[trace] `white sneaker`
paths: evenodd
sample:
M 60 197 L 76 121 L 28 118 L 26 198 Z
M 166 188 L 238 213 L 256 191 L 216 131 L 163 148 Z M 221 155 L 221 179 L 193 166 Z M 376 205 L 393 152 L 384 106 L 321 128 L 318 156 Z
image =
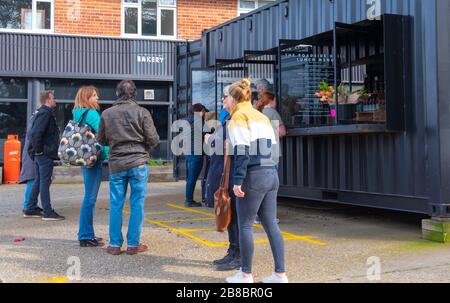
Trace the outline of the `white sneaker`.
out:
M 285 274 L 281 277 L 275 273 L 272 273 L 272 275 L 263 279 L 262 282 L 265 283 L 289 283 L 287 276 Z
M 229 283 L 254 283 L 253 278 L 254 277 L 250 274 L 251 275 L 244 275 L 244 274 L 240 269 L 235 275 L 227 278 L 226 281 Z

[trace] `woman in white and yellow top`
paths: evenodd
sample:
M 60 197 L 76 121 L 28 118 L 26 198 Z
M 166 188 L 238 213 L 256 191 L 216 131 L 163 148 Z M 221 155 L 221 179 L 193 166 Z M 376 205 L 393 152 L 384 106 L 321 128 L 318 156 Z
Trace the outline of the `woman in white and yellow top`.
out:
M 277 208 L 277 197 L 279 182 L 276 164 L 271 155 L 272 145 L 277 144 L 274 131 L 268 118 L 260 112 L 254 109 L 250 101 L 251 93 L 249 79 L 244 79 L 233 84 L 230 89 L 230 93 L 232 105 L 231 120 L 228 125 L 228 134 L 234 150 L 234 171 L 233 176 L 234 186 L 233 190 L 237 198 L 237 210 L 239 225 L 239 239 L 241 251 L 241 270 L 234 276 L 227 278 L 228 283 L 252 283 L 252 261 L 254 249 L 253 234 L 253 223 L 258 213 L 263 226 L 268 236 L 272 250 L 275 264 L 275 272 L 262 281 L 266 283 L 288 283 L 285 271 L 284 242 L 276 220 Z

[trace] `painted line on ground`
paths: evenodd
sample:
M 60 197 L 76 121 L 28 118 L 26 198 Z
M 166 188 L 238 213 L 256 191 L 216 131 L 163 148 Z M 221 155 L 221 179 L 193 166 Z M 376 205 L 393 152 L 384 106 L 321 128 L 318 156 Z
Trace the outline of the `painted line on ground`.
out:
M 175 233 L 177 233 L 185 236 L 199 243 L 209 247 L 221 247 L 228 246 L 227 242 L 224 246 L 223 243 L 217 243 L 211 242 L 203 238 L 199 237 L 196 236 L 192 234 L 192 230 L 185 230 L 174 228 L 173 227 L 158 221 L 155 221 L 145 217 L 145 221 L 151 224 L 153 224 L 167 229 Z M 212 229 L 207 229 L 210 230 Z
M 38 279 L 38 283 L 48 283 L 59 284 L 68 283 L 69 281 L 67 277 L 61 276 L 56 276 L 52 277 L 42 277 Z
M 215 218 L 211 218 L 207 217 L 209 218 L 193 218 L 185 219 L 163 220 L 162 220 L 158 222 L 169 223 L 188 222 L 195 221 L 211 221 L 215 220 Z
M 180 213 L 184 213 L 185 211 L 180 210 L 178 211 L 168 211 L 152 212 L 145 212 L 145 214 L 150 215 L 160 215 L 171 214 Z
M 215 215 L 211 213 L 203 211 L 197 210 L 198 209 L 193 209 L 181 206 L 176 204 L 168 203 L 167 206 L 178 209 L 183 210 L 186 212 L 194 213 L 199 214 L 205 215 L 206 216 L 215 218 Z
M 166 206 L 180 210 L 181 211 L 153 212 L 155 214 L 188 213 L 202 214 L 208 218 L 198 218 L 175 220 L 165 220 L 159 221 L 145 218 L 145 222 L 159 226 L 173 232 L 187 237 L 195 241 L 208 247 L 226 247 L 230 244 L 227 242 L 213 242 L 201 237 L 193 235 L 193 233 L 209 231 L 215 231 L 215 227 L 207 228 L 200 228 L 182 229 L 176 228 L 165 223 L 172 223 L 196 221 L 207 221 L 214 220 L 215 215 L 204 211 L 189 208 L 171 203 L 167 203 Z M 299 235 L 283 231 L 281 231 L 284 241 L 302 241 L 319 246 L 326 246 L 327 243 L 315 240 L 311 236 Z M 269 239 L 254 240 L 255 244 L 269 243 Z M 255 224 L 254 227 L 259 229 L 263 229 L 262 224 Z M 125 211 L 129 216 L 130 214 L 126 209 Z M 151 212 L 145 214 L 151 214 Z

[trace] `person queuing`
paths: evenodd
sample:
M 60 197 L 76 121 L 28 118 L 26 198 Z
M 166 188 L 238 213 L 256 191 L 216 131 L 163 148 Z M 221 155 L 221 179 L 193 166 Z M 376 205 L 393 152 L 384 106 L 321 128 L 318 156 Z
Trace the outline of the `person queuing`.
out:
M 257 107 L 257 109 L 261 112 L 274 124 L 275 121 L 277 128 L 274 130 L 277 132 L 280 139 L 286 136 L 287 132 L 284 124 L 280 115 L 276 109 L 277 107 L 277 103 L 276 98 L 274 94 L 270 92 L 265 92 L 260 95 Z
M 185 207 L 202 207 L 202 203 L 194 201 L 194 194 L 197 181 L 203 168 L 204 160 L 203 142 L 205 134 L 204 129 L 205 119 L 205 115 L 208 111 L 202 104 L 198 103 L 192 106 L 188 120 L 191 128 L 191 137 L 189 138 L 191 143 L 191 149 L 190 154 L 186 155 L 187 177 L 185 195 Z M 202 201 L 205 194 L 205 191 L 202 186 Z M 195 135 L 200 133 L 201 137 Z
M 127 237 L 127 254 L 133 255 L 147 251 L 149 247 L 139 242 L 141 238 L 142 226 L 144 219 L 144 205 L 147 194 L 149 150 L 159 144 L 159 136 L 154 125 L 151 114 L 135 102 L 137 95 L 137 88 L 132 80 L 124 80 L 119 83 L 116 91 L 118 99 L 113 106 L 102 113 L 98 136 L 98 141 L 101 145 L 110 147 L 109 158 L 110 180 L 110 220 L 109 235 L 110 239 L 107 253 L 114 255 L 119 255 L 123 252 L 121 248 L 123 244 L 122 228 L 123 210 L 128 184 L 131 188 L 130 203 L 130 216 Z
M 85 191 L 80 213 L 78 239 L 81 247 L 95 247 L 104 245 L 103 239 L 95 236 L 93 221 L 95 207 L 102 177 L 102 169 L 103 161 L 107 158 L 109 150 L 108 146 L 104 146 L 101 155 L 93 168 L 81 167 L 84 183 L 84 189 Z M 86 86 L 79 89 L 75 99 L 75 105 L 73 111 L 73 121 L 80 121 L 87 110 L 84 121 L 97 135 L 98 133 L 101 118 L 99 112 L 100 107 L 98 101 L 99 97 L 97 88 L 90 86 Z
M 265 115 L 271 122 L 275 132 L 278 136 L 279 140 L 286 136 L 287 132 L 284 124 L 280 115 L 276 109 L 277 107 L 277 103 L 276 98 L 274 94 L 270 92 L 263 92 L 260 96 L 257 105 L 257 109 Z M 277 163 L 276 167 L 278 168 L 279 158 L 281 154 L 281 143 L 273 146 L 278 148 L 277 153 L 272 153 L 272 156 L 275 163 Z M 261 222 L 258 216 L 255 221 L 255 224 L 260 224 Z M 281 222 L 277 217 L 277 223 Z
M 23 208 L 23 213 L 24 217 L 27 217 L 25 213 L 27 209 L 29 201 L 31 190 L 33 186 L 35 178 L 35 164 L 29 155 L 27 151 L 29 147 L 30 143 L 30 135 L 33 123 L 35 118 L 38 111 L 36 110 L 31 116 L 27 128 L 25 142 L 23 150 L 25 151 L 22 155 L 22 164 L 19 182 L 21 184 L 26 184 L 26 187 L 24 195 Z M 39 207 L 35 207 L 40 213 L 44 210 Z
M 252 262 L 254 250 L 253 233 L 253 223 L 258 213 L 265 231 L 268 236 L 275 264 L 275 270 L 272 275 L 263 279 L 264 283 L 287 283 L 288 279 L 285 272 L 284 241 L 276 221 L 277 205 L 277 196 L 279 185 L 278 173 L 271 155 L 271 144 L 277 144 L 271 123 L 267 117 L 252 107 L 250 100 L 251 96 L 251 83 L 247 78 L 233 84 L 230 89 L 231 103 L 231 120 L 228 126 L 229 137 L 234 150 L 233 190 L 237 198 L 237 211 L 239 226 L 239 236 L 241 256 L 241 269 L 234 275 L 226 279 L 230 283 L 253 283 L 252 268 Z
M 32 126 L 30 136 L 30 143 L 27 151 L 30 157 L 35 163 L 35 181 L 30 193 L 27 209 L 24 213 L 24 217 L 28 218 L 33 217 L 40 217 L 45 221 L 58 221 L 66 219 L 54 211 L 51 204 L 50 191 L 51 179 L 53 174 L 54 160 L 59 160 L 58 154 L 58 150 L 60 138 L 60 133 L 56 121 L 54 111 L 56 107 L 56 101 L 53 91 L 45 91 L 41 93 L 40 100 L 41 106 L 37 113 Z M 43 212 L 38 208 L 38 196 L 40 196 Z
M 229 194 L 231 198 L 231 220 L 227 230 L 229 241 L 229 247 L 226 256 L 218 260 L 212 261 L 218 271 L 225 271 L 239 269 L 240 267 L 239 231 L 237 219 L 236 206 L 236 198 L 233 192 L 232 173 L 231 169 L 230 176 L 230 187 Z M 207 179 L 207 206 L 214 207 L 214 194 L 219 188 L 222 175 L 224 168 L 224 155 L 225 153 L 216 149 L 214 154 L 211 157 L 210 172 Z M 214 135 L 205 135 L 205 143 L 211 145 L 212 148 L 216 147 L 217 140 L 221 142 L 220 147 L 225 147 L 228 141 L 226 127 L 227 123 L 231 118 L 230 114 L 231 108 L 229 100 L 229 88 L 232 86 L 225 86 L 223 93 L 223 108 L 220 113 L 220 122 L 222 126 Z

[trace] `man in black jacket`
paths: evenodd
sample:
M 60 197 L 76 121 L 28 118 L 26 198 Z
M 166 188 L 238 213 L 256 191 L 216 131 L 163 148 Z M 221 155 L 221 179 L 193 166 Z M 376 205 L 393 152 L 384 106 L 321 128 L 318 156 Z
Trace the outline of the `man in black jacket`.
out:
M 56 101 L 54 97 L 54 93 L 50 91 L 45 91 L 41 93 L 40 99 L 41 107 L 36 115 L 30 134 L 30 142 L 28 150 L 28 154 L 35 163 L 35 171 L 36 179 L 31 191 L 27 209 L 24 213 L 24 217 L 28 218 L 33 217 L 41 217 L 45 221 L 58 221 L 66 219 L 57 213 L 52 209 L 50 195 L 50 187 L 53 170 L 53 161 L 58 159 L 58 151 L 60 136 L 54 113 L 54 109 L 56 106 Z M 43 211 L 42 213 L 37 205 L 39 193 L 40 195 Z

